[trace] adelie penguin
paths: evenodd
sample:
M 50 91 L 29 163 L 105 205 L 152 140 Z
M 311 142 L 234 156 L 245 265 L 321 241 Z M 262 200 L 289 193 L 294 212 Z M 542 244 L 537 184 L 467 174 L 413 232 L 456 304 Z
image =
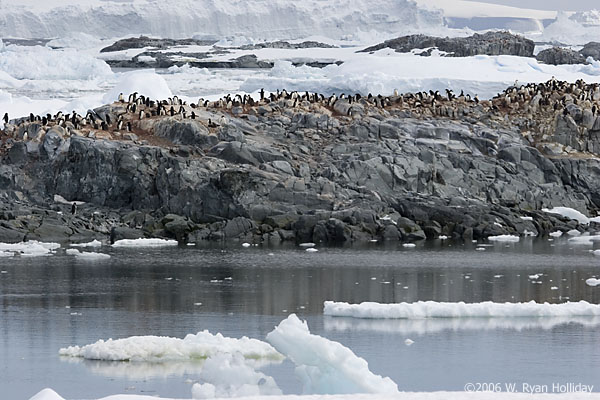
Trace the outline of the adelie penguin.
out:
M 5 113 L 3 117 L 3 120 L 5 124 L 8 124 L 9 118 L 9 117 L 8 113 Z
M 77 210 L 77 206 L 75 202 L 73 204 L 72 202 L 71 210 L 71 214 L 74 215 L 76 214 Z

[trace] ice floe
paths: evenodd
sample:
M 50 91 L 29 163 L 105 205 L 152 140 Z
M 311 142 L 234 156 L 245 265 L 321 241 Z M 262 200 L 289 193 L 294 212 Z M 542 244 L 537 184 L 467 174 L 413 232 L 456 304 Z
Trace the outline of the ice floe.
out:
M 103 243 L 97 240 L 92 240 L 94 241 L 83 243 L 72 244 L 69 246 L 74 247 L 101 247 Z
M 271 332 L 267 336 L 267 341 L 288 358 L 296 365 L 296 373 L 303 383 L 303 390 L 305 394 L 373 393 L 388 394 L 399 392 L 397 386 L 390 378 L 376 375 L 369 370 L 368 363 L 363 359 L 357 356 L 348 348 L 339 343 L 310 333 L 306 321 L 301 321 L 295 314 L 291 314 L 288 318 L 284 320 Z
M 3 256 L 14 255 L 19 255 L 25 257 L 29 257 L 46 256 L 51 255 L 53 251 L 61 247 L 61 245 L 57 243 L 47 243 L 35 241 L 27 241 L 29 242 L 24 242 L 12 244 L 6 243 L 0 243 L 0 252 L 6 253 Z
M 600 279 L 592 278 L 590 278 L 586 280 L 586 284 L 589 286 L 595 287 L 600 285 Z
M 116 247 L 126 248 L 131 247 L 154 247 L 177 246 L 178 244 L 177 240 L 155 239 L 151 239 L 141 238 L 139 239 L 124 239 L 118 240 L 111 246 Z
M 521 241 L 519 236 L 511 235 L 499 235 L 497 236 L 490 236 L 487 238 L 489 241 L 502 242 L 517 242 Z
M 61 356 L 76 357 L 93 360 L 120 361 L 166 361 L 204 359 L 218 353 L 240 353 L 247 358 L 257 359 L 261 358 L 276 359 L 281 359 L 281 355 L 269 344 L 259 340 L 243 337 L 239 339 L 235 338 L 225 337 L 219 333 L 213 335 L 206 330 L 195 334 L 188 334 L 184 339 L 169 337 L 147 336 L 136 336 L 120 339 L 99 340 L 95 343 L 83 346 L 72 346 L 58 350 Z
M 76 257 L 77 259 L 82 260 L 92 261 L 107 260 L 111 258 L 111 256 L 107 254 L 94 252 L 80 252 L 79 250 L 75 249 L 67 249 L 66 252 L 68 255 L 72 255 Z
M 557 304 L 529 302 L 525 303 L 496 303 L 492 302 L 470 303 L 459 302 L 455 303 L 427 301 L 421 301 L 413 303 L 404 303 L 386 304 L 371 302 L 365 302 L 358 304 L 351 304 L 343 302 L 325 301 L 324 306 L 324 314 L 330 316 L 361 318 L 384 319 L 456 318 L 475 317 L 495 318 L 500 317 L 557 317 L 580 316 L 600 316 L 600 305 L 592 304 L 585 301 Z

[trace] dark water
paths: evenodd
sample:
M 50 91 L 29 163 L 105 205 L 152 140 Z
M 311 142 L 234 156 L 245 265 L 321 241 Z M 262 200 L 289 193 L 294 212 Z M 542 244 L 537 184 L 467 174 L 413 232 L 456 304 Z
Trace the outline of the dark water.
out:
M 65 398 L 96 398 L 118 393 L 145 394 L 185 398 L 191 398 L 191 382 L 196 382 L 201 363 L 173 363 L 159 364 L 94 362 L 59 358 L 58 348 L 135 335 L 160 335 L 180 337 L 206 329 L 234 337 L 248 336 L 261 339 L 292 311 L 307 320 L 312 332 L 342 343 L 367 360 L 373 372 L 391 377 L 403 391 L 462 390 L 467 382 L 511 383 L 520 382 L 543 384 L 574 382 L 600 387 L 600 320 L 591 318 L 559 319 L 446 319 L 411 321 L 375 321 L 322 316 L 324 300 L 395 302 L 424 300 L 477 302 L 490 300 L 498 302 L 539 301 L 557 302 L 585 300 L 600 304 L 600 288 L 586 286 L 585 279 L 600 276 L 600 259 L 590 254 L 587 247 L 571 247 L 565 241 L 527 241 L 514 245 L 499 244 L 478 252 L 472 243 L 429 243 L 413 249 L 376 245 L 359 248 L 328 248 L 312 254 L 297 248 L 230 247 L 226 248 L 117 249 L 101 248 L 113 258 L 102 262 L 83 262 L 64 254 L 64 249 L 52 257 L 0 259 L 0 306 L 0 391 L 2 399 L 27 399 L 44 387 L 51 387 Z M 264 366 L 261 371 L 274 377 L 284 393 L 302 393 L 290 362 Z M 403 343 L 408 337 L 416 342 L 410 347 Z M 536 282 L 528 277 L 533 274 L 543 274 Z

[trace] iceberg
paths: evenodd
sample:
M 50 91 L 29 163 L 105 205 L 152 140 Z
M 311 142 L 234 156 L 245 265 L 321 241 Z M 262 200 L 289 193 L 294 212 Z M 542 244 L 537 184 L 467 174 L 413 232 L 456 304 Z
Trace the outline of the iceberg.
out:
M 325 301 L 324 306 L 324 315 L 342 317 L 381 319 L 412 319 L 435 318 L 454 318 L 477 317 L 483 318 L 510 317 L 558 317 L 581 316 L 600 316 L 600 305 L 589 303 L 585 301 L 561 303 L 563 304 L 537 303 L 533 301 L 525 303 L 504 303 L 484 302 L 478 303 L 421 301 L 413 303 L 404 303 L 386 304 L 371 302 L 365 302 L 358 304 L 352 304 L 341 302 Z
M 17 255 L 28 257 L 47 256 L 52 254 L 52 251 L 57 249 L 61 247 L 59 243 L 47 243 L 35 241 L 29 241 L 14 244 L 4 243 L 0 243 L 0 252 L 6 253 L 10 253 L 12 255 Z
M 310 333 L 306 321 L 301 321 L 295 314 L 291 314 L 288 318 L 284 320 L 271 332 L 267 336 L 267 341 L 288 358 L 296 365 L 296 374 L 302 381 L 304 394 L 330 394 L 365 393 L 389 394 L 398 393 L 398 386 L 389 378 L 373 374 L 369 369 L 367 361 L 357 356 L 348 348 L 339 343 Z
M 245 358 L 256 359 L 281 359 L 281 355 L 269 344 L 259 340 L 246 337 L 240 339 L 225 337 L 219 333 L 213 335 L 206 330 L 195 334 L 189 334 L 183 339 L 169 337 L 147 336 L 135 336 L 116 340 L 110 339 L 106 341 L 100 340 L 95 343 L 83 346 L 73 346 L 59 349 L 59 355 L 69 357 L 77 357 L 92 360 L 119 361 L 178 361 L 208 358 L 218 353 L 241 353 Z

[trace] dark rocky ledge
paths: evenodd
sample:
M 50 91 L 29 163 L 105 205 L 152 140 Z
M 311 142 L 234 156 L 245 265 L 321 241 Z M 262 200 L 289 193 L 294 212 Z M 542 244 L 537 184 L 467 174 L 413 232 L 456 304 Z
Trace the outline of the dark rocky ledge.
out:
M 366 48 L 362 52 L 370 52 L 388 48 L 394 49 L 397 52 L 409 52 L 414 49 L 421 49 L 436 48 L 441 51 L 446 52 L 448 57 L 465 57 L 479 55 L 511 55 L 525 57 L 533 57 L 533 54 L 535 46 L 534 42 L 521 36 L 511 34 L 507 32 L 488 32 L 484 34 L 475 34 L 469 37 L 445 38 L 427 36 L 422 34 L 405 36 L 386 41 L 380 44 Z M 422 55 L 429 55 L 427 52 Z
M 569 206 L 594 216 L 600 208 L 600 118 L 597 107 L 600 97 L 599 86 L 551 81 L 544 84 L 509 88 L 491 101 L 444 93 L 422 93 L 385 97 L 328 98 L 311 94 L 285 92 L 259 102 L 237 96 L 210 103 L 184 104 L 173 98 L 160 109 L 154 101 L 143 104 L 114 103 L 97 109 L 88 116 L 52 116 L 50 123 L 36 118 L 11 121 L 0 134 L 0 242 L 36 239 L 59 241 L 86 241 L 92 238 L 166 237 L 186 242 L 233 239 L 257 242 L 304 241 L 343 243 L 371 241 L 417 241 L 445 235 L 459 240 L 481 239 L 493 234 L 545 235 L 555 230 L 598 230 L 594 223 L 589 226 L 541 211 L 542 207 Z M 55 202 L 56 194 L 70 201 L 85 201 L 73 217 L 68 203 Z

